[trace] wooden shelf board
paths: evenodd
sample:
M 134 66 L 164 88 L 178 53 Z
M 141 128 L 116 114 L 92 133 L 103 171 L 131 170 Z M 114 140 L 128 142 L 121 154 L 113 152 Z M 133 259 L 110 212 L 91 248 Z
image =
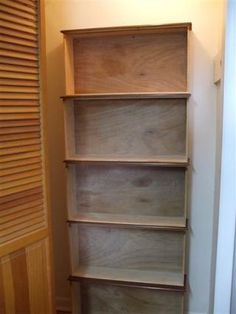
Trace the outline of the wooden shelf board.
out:
M 64 100 L 89 100 L 110 99 L 156 99 L 181 98 L 185 98 L 185 99 L 189 98 L 191 94 L 188 92 L 155 92 L 151 93 L 147 92 L 143 92 L 141 93 L 99 93 L 79 94 L 75 94 L 65 95 L 61 97 Z
M 79 213 L 76 218 L 68 219 L 68 223 L 84 223 L 89 224 L 112 225 L 131 228 L 146 228 L 163 230 L 180 231 L 185 231 L 187 228 L 186 219 L 183 217 L 171 217 L 139 215 L 134 215 L 102 213 L 97 213 L 91 212 L 89 213 Z
M 185 289 L 185 277 L 182 272 L 172 271 L 141 270 L 126 269 L 122 269 L 106 267 L 82 266 L 68 278 L 72 281 L 88 280 L 95 281 L 100 281 L 118 285 L 135 286 L 155 288 L 171 290 L 184 291 Z
M 76 163 L 88 163 L 109 164 L 127 164 L 134 165 L 147 166 L 178 167 L 187 167 L 189 164 L 189 160 L 186 158 L 172 158 L 168 157 L 164 158 L 164 157 L 156 159 L 154 158 L 137 159 L 123 158 L 118 158 L 110 157 L 112 158 L 84 157 L 78 157 L 74 158 L 69 158 L 65 160 L 65 163 L 71 164 Z
M 155 33 L 175 31 L 185 31 L 190 30 L 192 29 L 192 25 L 189 21 L 185 23 L 178 23 L 158 25 L 145 25 L 139 26 L 141 25 L 115 27 L 97 28 L 85 28 L 70 30 L 62 30 L 61 32 L 66 35 L 71 35 L 75 37 L 86 37 L 116 35 L 122 35 L 150 33 Z

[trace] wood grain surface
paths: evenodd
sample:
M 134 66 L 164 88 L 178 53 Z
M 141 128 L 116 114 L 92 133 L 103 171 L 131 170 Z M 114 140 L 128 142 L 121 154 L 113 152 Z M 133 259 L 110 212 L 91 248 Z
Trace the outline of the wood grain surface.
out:
M 0 184 L 0 314 L 46 314 L 53 313 L 52 282 L 51 278 L 52 274 L 49 247 L 49 211 L 47 184 L 47 168 L 45 164 L 45 128 L 43 124 L 45 105 L 44 96 L 46 87 L 43 55 L 44 51 L 44 1 L 34 0 L 0 0 L 0 7 Z
M 187 43 L 187 36 L 186 32 L 178 32 L 140 35 L 129 35 L 92 38 L 84 38 L 74 39 L 74 87 L 75 93 L 132 92 L 165 92 L 186 91 L 187 73 L 187 51 L 186 47 Z
M 33 313 L 42 314 L 50 313 L 50 307 L 48 291 L 48 282 L 49 278 L 45 269 L 46 265 L 48 262 L 48 245 L 47 240 L 42 240 L 23 249 L 18 250 L 13 253 L 6 255 L 0 259 L 0 314 L 12 314 L 14 313 L 25 314 Z
M 120 214 L 112 213 L 113 214 L 106 213 L 82 212 L 78 213 L 72 218 L 67 221 L 70 223 L 88 223 L 93 224 L 121 226 L 129 228 L 133 228 L 156 229 L 165 230 L 186 231 L 186 222 L 185 217 L 166 217 L 154 215 L 150 215 L 124 214 Z
M 167 156 L 185 156 L 186 152 L 186 101 L 182 99 L 157 99 L 151 100 L 145 99 L 143 100 L 105 100 L 83 101 L 76 101 L 75 110 L 75 135 L 76 155 L 98 157 L 104 156 L 109 157 L 115 156 L 116 158 L 121 157 L 145 158 Z
M 83 313 L 90 314 L 140 314 L 148 313 L 149 314 L 177 314 L 181 313 L 183 306 L 183 295 L 180 293 L 172 293 L 125 287 L 121 287 L 106 285 L 92 284 L 94 285 L 82 285 L 82 303 Z
M 125 93 L 91 93 L 85 94 L 79 93 L 81 94 L 68 94 L 70 93 L 60 97 L 64 100 L 86 100 L 117 99 L 166 99 L 164 98 L 171 99 L 171 98 L 178 99 L 186 99 L 190 97 L 190 93 L 186 92 L 138 92 L 140 93 L 134 92 L 127 92 Z
M 180 168 L 157 168 L 153 167 L 108 165 L 104 166 L 98 166 L 94 165 L 84 166 L 70 165 L 68 178 L 74 185 L 74 195 L 71 195 L 74 199 L 69 209 L 73 216 L 82 213 L 96 213 L 128 215 L 158 216 L 171 217 L 184 217 L 185 213 L 185 170 Z M 73 193 L 72 187 L 68 193 Z
M 152 289 L 165 290 L 172 291 L 172 289 L 179 292 L 184 290 L 184 275 L 179 271 L 153 270 L 127 269 L 121 268 L 102 266 L 80 266 L 77 271 L 73 272 L 69 279 L 70 281 L 89 282 L 96 282 L 112 284 L 122 286 L 145 287 L 148 289 Z
M 169 24 L 151 25 L 142 25 L 120 26 L 105 27 L 87 28 L 74 29 L 64 30 L 60 31 L 66 35 L 70 35 L 72 38 L 87 37 L 101 36 L 102 34 L 105 36 L 112 36 L 115 34 L 121 35 L 122 34 L 134 34 L 132 35 L 140 34 L 163 33 L 167 32 L 168 33 L 172 31 L 176 32 L 177 31 L 187 31 L 192 29 L 192 22 L 188 22 L 184 23 L 173 23 Z
M 37 30 L 38 24 L 38 9 L 35 2 L 30 0 L 14 1 L 4 0 L 0 2 L 1 34 L 0 81 L 1 85 L 0 90 L 0 180 L 1 184 L 0 193 L 1 210 L 0 215 L 5 218 L 1 220 L 0 233 L 1 237 L 0 244 L 5 245 L 10 241 L 16 240 L 30 232 L 39 230 L 46 226 L 46 220 L 43 187 L 42 141 L 41 122 L 42 110 L 39 85 L 40 78 L 39 73 L 39 46 Z M 36 204 L 36 200 L 41 202 Z
M 148 271 L 151 273 L 153 271 L 175 271 L 183 274 L 183 255 L 184 235 L 176 232 L 155 231 L 131 229 L 133 230 L 118 228 L 100 227 L 87 225 L 87 226 L 84 225 L 79 227 L 78 232 L 78 244 L 76 250 L 79 250 L 79 259 L 77 267 L 82 266 L 106 267 L 129 270 Z M 74 225 L 70 228 L 78 228 L 78 225 Z

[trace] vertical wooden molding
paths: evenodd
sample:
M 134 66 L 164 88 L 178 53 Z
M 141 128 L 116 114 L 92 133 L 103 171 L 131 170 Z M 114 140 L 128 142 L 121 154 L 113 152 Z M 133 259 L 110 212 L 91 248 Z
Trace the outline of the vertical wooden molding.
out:
M 49 295 L 51 301 L 50 306 L 50 313 L 56 313 L 55 298 L 55 291 L 53 259 L 52 226 L 52 211 L 50 195 L 49 163 L 48 133 L 47 116 L 47 83 L 46 60 L 46 53 L 45 38 L 46 34 L 45 27 L 45 0 L 40 0 L 39 17 L 40 15 L 40 23 L 39 27 L 40 31 L 39 43 L 40 47 L 40 93 L 41 115 L 41 136 L 43 140 L 43 147 L 42 145 L 43 153 L 43 159 L 44 181 L 44 197 L 47 210 L 48 236 L 49 240 L 47 243 L 47 266 L 46 268 L 49 274 L 48 278 L 50 290 Z

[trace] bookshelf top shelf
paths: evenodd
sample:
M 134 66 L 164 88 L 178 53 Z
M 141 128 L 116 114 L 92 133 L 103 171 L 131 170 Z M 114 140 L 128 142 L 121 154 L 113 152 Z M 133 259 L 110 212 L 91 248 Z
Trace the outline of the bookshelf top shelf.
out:
M 189 21 L 185 23 L 178 23 L 158 25 L 150 25 L 128 26 L 115 27 L 97 28 L 86 28 L 67 30 L 62 30 L 61 32 L 65 35 L 70 35 L 74 37 L 94 37 L 99 36 L 120 35 L 145 34 L 145 33 L 149 34 L 150 33 L 159 33 L 175 31 L 187 31 L 192 29 L 192 25 Z
M 78 270 L 74 272 L 70 278 L 71 281 L 79 281 L 84 279 L 88 280 L 97 281 L 108 282 L 119 285 L 133 286 L 133 285 L 143 287 L 157 288 L 166 290 L 170 290 L 185 291 L 185 277 L 182 272 L 172 271 L 157 271 L 125 269 L 112 268 L 106 267 L 84 266 L 80 266 Z
M 147 92 L 142 92 L 144 93 L 99 93 L 77 94 L 73 94 L 61 96 L 62 100 L 84 100 L 115 99 L 166 99 L 171 98 L 186 99 L 190 97 L 190 93 L 188 92 L 155 92 L 151 93 Z

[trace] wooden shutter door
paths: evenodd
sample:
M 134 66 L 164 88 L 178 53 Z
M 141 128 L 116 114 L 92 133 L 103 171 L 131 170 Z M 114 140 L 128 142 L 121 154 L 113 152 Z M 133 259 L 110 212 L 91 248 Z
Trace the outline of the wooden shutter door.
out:
M 22 313 L 45 314 L 53 312 L 52 301 L 50 247 L 48 216 L 48 200 L 47 196 L 44 140 L 43 123 L 43 68 L 42 54 L 44 49 L 42 28 L 43 24 L 43 1 L 38 0 L 0 0 L 0 7 L 0 103 L 0 238 L 0 314 L 7 314 Z

